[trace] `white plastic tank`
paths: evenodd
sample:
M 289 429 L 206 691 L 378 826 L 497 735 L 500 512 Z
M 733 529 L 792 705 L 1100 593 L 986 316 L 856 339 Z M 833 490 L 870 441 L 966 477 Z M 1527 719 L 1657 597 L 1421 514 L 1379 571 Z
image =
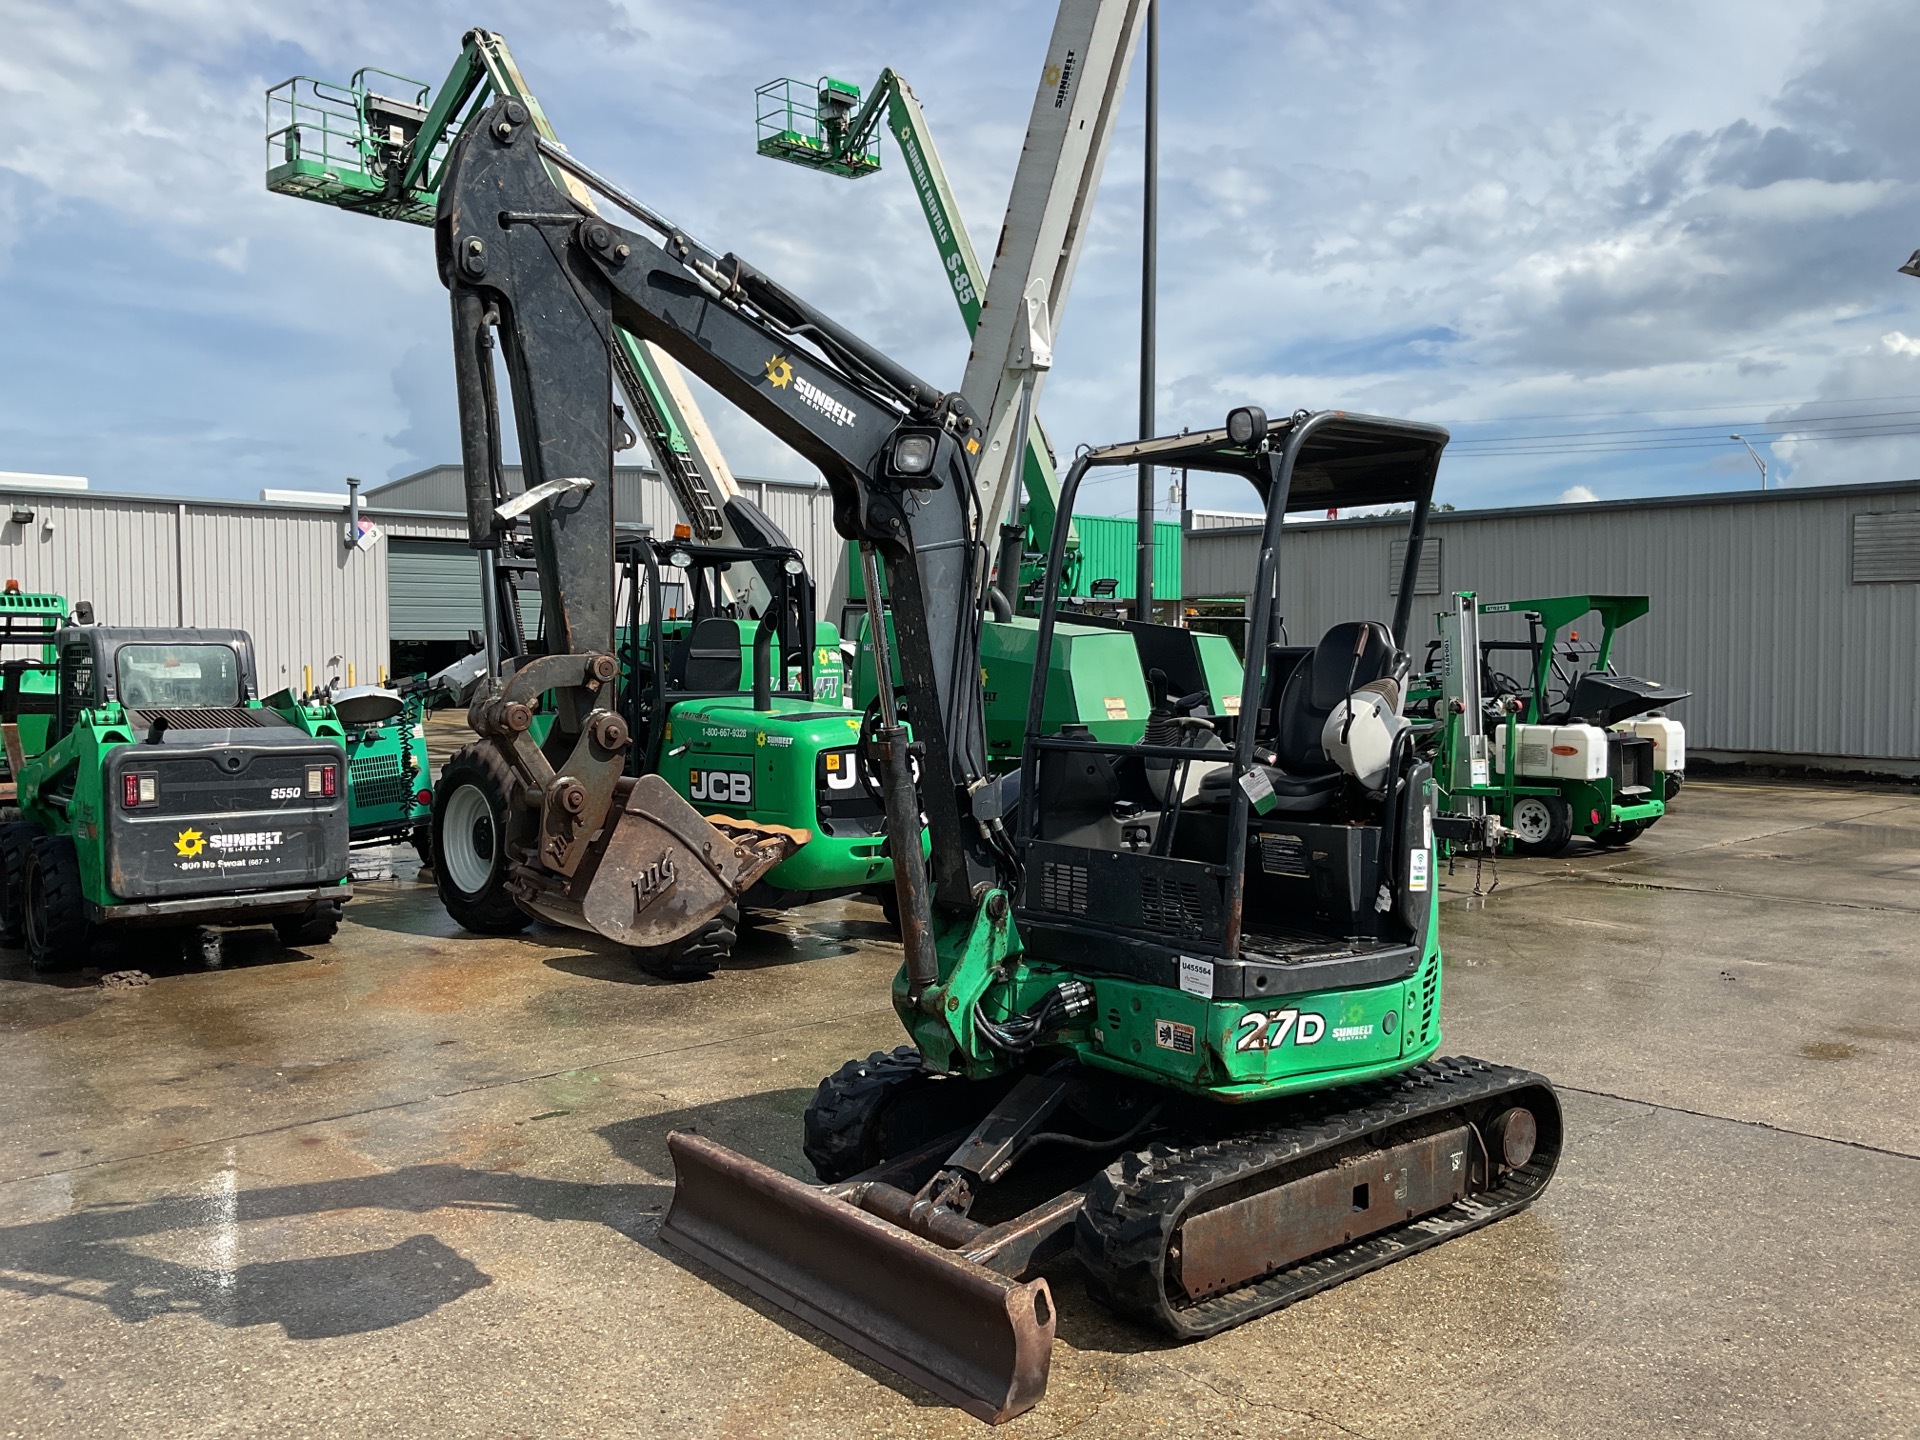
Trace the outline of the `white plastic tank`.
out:
M 1652 741 L 1654 746 L 1654 770 L 1663 773 L 1684 772 L 1686 756 L 1685 729 L 1680 722 L 1664 717 L 1644 717 L 1636 720 L 1622 723 L 1616 729 Z

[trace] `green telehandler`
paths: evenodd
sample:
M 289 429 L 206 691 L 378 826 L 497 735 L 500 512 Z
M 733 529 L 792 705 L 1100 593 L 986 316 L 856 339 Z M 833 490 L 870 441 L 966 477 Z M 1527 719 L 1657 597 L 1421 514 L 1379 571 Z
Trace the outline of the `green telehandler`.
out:
M 18 754 L 14 771 L 19 817 L 0 826 L 0 936 L 25 946 L 34 969 L 61 969 L 82 962 L 96 933 L 141 927 L 155 929 L 271 924 L 286 945 L 323 944 L 332 938 L 350 893 L 343 728 L 327 706 L 269 707 L 258 697 L 251 639 L 238 630 L 134 628 L 74 623 L 52 633 L 47 658 L 30 664 L 53 681 L 47 689 L 13 683 L 27 669 L 10 670 L 0 722 L 9 728 L 43 719 L 45 741 L 35 754 Z
M 614 640 L 619 663 L 614 706 L 630 735 L 625 774 L 659 776 L 702 815 L 792 836 L 796 848 L 690 938 L 633 953 L 643 969 L 673 980 L 700 978 L 718 968 L 745 925 L 772 913 L 892 882 L 892 863 L 883 851 L 877 788 L 860 763 L 861 715 L 845 706 L 843 662 L 836 628 L 814 616 L 814 591 L 798 550 L 770 545 L 754 549 L 628 537 L 616 545 L 617 589 L 626 603 Z M 481 743 L 456 751 L 441 773 L 434 809 L 435 879 L 447 911 L 466 928 L 483 933 L 514 933 L 531 921 L 511 888 L 507 835 L 523 789 L 494 747 Z M 730 571 L 755 570 L 768 599 L 758 616 L 742 616 L 721 583 Z M 549 735 L 554 711 L 543 703 L 529 731 L 541 741 Z

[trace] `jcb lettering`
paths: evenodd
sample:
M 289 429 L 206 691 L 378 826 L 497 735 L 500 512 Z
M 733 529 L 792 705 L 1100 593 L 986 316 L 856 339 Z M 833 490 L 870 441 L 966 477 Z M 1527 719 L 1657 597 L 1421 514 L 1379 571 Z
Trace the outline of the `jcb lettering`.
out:
M 689 774 L 689 798 L 696 802 L 745 806 L 751 806 L 753 802 L 752 773 L 714 770 L 696 770 Z
M 1323 1037 L 1326 1027 L 1325 1018 L 1317 1014 L 1290 1009 L 1271 1012 L 1249 1011 L 1236 1024 L 1234 1049 L 1240 1053 L 1278 1048 L 1285 1045 L 1290 1035 L 1295 1046 L 1308 1046 L 1317 1043 Z

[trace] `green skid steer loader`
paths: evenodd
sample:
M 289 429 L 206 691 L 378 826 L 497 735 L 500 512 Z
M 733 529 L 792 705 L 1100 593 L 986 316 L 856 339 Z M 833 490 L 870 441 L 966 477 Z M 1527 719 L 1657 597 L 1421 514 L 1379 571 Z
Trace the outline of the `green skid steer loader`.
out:
M 0 825 L 0 933 L 10 945 L 24 942 L 33 968 L 51 971 L 81 963 L 96 932 L 269 924 L 291 946 L 330 941 L 349 895 L 345 763 L 340 723 L 326 707 L 301 706 L 283 714 L 258 699 L 251 639 L 242 631 L 71 625 L 50 636 L 51 656 L 33 664 L 53 681 L 50 689 L 7 681 L 3 722 L 9 728 L 44 719 L 43 745 L 14 769 L 19 818 Z

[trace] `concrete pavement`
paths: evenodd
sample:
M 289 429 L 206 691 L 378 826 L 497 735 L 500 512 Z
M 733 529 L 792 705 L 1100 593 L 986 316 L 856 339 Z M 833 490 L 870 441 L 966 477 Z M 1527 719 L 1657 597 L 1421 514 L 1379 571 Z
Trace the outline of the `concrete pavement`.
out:
M 27 1436 L 966 1435 L 982 1427 L 661 1246 L 655 1235 L 672 1184 L 662 1136 L 682 1122 L 799 1175 L 800 1116 L 817 1078 L 849 1056 L 899 1043 L 885 988 L 899 956 L 871 905 L 827 904 L 753 935 L 713 982 L 673 987 L 644 978 L 616 950 L 560 930 L 490 941 L 457 932 L 426 888 L 400 881 L 363 885 L 333 946 L 286 953 L 266 934 L 235 937 L 219 971 L 122 951 L 104 963 L 145 969 L 151 983 L 105 988 L 97 976 L 31 977 L 17 953 L 0 962 L 0 1434 Z M 1484 899 L 1466 869 L 1448 879 L 1446 1050 L 1540 1068 L 1562 1087 L 1570 1128 L 1560 1175 L 1531 1211 L 1204 1343 L 1174 1347 L 1107 1317 L 1064 1262 L 1049 1271 L 1062 1314 L 1048 1398 L 1005 1432 L 1017 1436 L 1899 1436 L 1917 1425 L 1920 1180 L 1920 800 L 1902 791 L 1694 782 L 1671 815 L 1630 850 L 1506 864 Z

